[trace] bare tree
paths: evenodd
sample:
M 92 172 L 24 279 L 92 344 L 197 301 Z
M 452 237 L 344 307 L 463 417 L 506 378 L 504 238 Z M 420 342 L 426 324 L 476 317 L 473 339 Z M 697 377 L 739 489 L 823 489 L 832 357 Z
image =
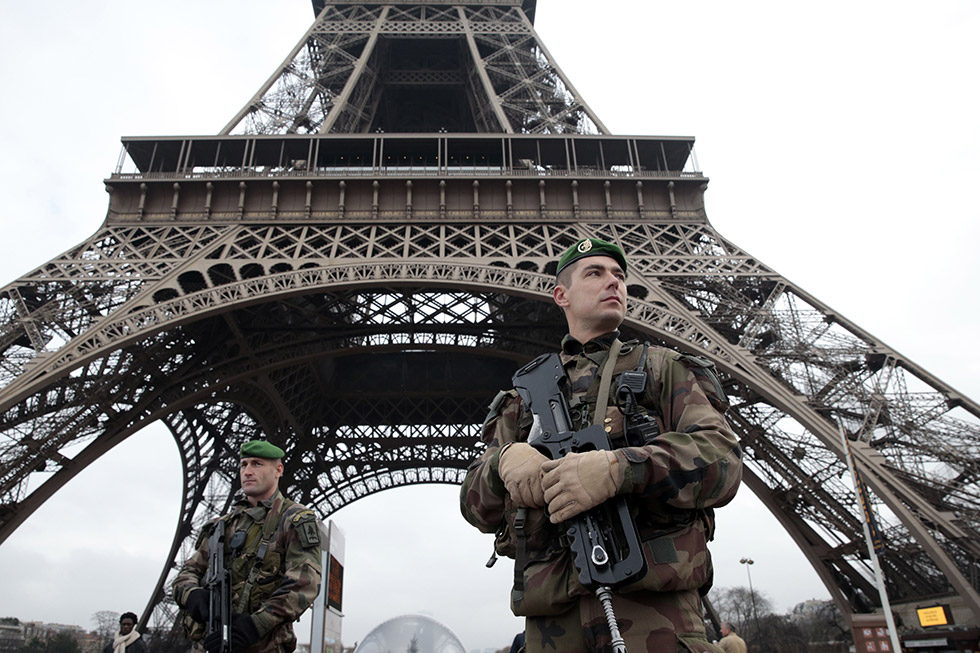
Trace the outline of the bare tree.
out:
M 103 645 L 110 642 L 118 630 L 119 613 L 112 611 L 103 610 L 97 612 L 92 615 L 91 619 L 96 625 L 95 631 Z
M 721 619 L 733 625 L 737 632 L 747 634 L 759 630 L 762 620 L 773 612 L 772 604 L 769 598 L 763 593 L 757 590 L 753 591 L 745 587 L 734 587 L 732 588 L 716 588 L 712 590 L 709 596 Z
M 753 653 L 827 653 L 847 650 L 850 638 L 839 620 L 840 616 L 832 602 L 811 605 L 808 610 L 790 615 L 774 615 L 771 600 L 763 593 L 744 587 L 714 588 L 708 596 L 722 620 L 731 624 L 735 631 L 745 639 Z

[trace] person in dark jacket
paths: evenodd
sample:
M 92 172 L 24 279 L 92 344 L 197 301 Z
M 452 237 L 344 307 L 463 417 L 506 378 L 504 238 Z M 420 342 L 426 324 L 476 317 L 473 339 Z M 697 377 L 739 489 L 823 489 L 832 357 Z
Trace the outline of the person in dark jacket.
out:
M 112 643 L 106 645 L 103 650 L 103 653 L 147 653 L 147 647 L 140 634 L 135 628 L 138 621 L 137 615 L 131 612 L 126 612 L 120 616 L 120 627 L 119 632 L 114 635 Z

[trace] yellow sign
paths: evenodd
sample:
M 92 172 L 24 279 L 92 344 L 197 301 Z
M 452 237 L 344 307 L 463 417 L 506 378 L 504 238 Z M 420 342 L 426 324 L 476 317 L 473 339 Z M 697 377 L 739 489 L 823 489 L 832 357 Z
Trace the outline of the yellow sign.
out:
M 342 609 L 343 579 L 343 567 L 332 554 L 330 556 L 329 567 L 328 571 L 327 600 L 327 605 L 341 611 Z
M 943 606 L 935 606 L 933 607 L 917 609 L 917 614 L 921 627 L 947 625 L 948 623 L 946 612 Z

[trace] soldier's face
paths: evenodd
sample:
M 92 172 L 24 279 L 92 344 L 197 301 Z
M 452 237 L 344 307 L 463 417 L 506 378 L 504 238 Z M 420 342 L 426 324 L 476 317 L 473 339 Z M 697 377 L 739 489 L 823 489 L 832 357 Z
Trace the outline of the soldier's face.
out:
M 241 458 L 240 465 L 240 478 L 244 494 L 255 502 L 267 499 L 275 494 L 283 469 L 281 461 L 269 459 L 252 457 Z
M 120 621 L 120 635 L 127 635 L 131 632 L 135 625 L 133 621 L 129 619 L 124 619 Z
M 554 295 L 556 303 L 564 309 L 571 333 L 578 338 L 577 330 L 590 333 L 589 337 L 594 337 L 617 329 L 624 319 L 626 312 L 626 276 L 618 262 L 607 256 L 594 256 L 584 258 L 572 264 L 569 286 L 560 285 L 555 288 Z

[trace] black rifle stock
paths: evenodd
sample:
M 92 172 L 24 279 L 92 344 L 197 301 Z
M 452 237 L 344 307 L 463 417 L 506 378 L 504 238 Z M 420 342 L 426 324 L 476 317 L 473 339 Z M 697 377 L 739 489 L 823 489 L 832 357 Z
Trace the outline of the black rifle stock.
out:
M 219 521 L 209 539 L 209 560 L 208 569 L 204 579 L 204 587 L 209 593 L 209 614 L 206 634 L 204 639 L 209 653 L 229 653 L 231 649 L 230 638 L 232 598 L 231 587 L 231 570 L 226 568 L 224 561 L 225 537 L 225 524 Z M 220 637 L 220 644 L 216 643 Z
M 639 579 L 646 572 L 646 565 L 637 531 L 625 497 L 613 497 L 602 504 L 565 522 L 565 532 L 581 584 L 587 588 L 619 586 Z M 516 373 L 513 378 L 514 387 L 535 418 L 527 442 L 552 460 L 570 453 L 612 449 L 608 436 L 602 426 L 594 425 L 573 433 L 567 402 L 559 387 L 566 376 L 559 354 L 545 354 L 537 358 Z

